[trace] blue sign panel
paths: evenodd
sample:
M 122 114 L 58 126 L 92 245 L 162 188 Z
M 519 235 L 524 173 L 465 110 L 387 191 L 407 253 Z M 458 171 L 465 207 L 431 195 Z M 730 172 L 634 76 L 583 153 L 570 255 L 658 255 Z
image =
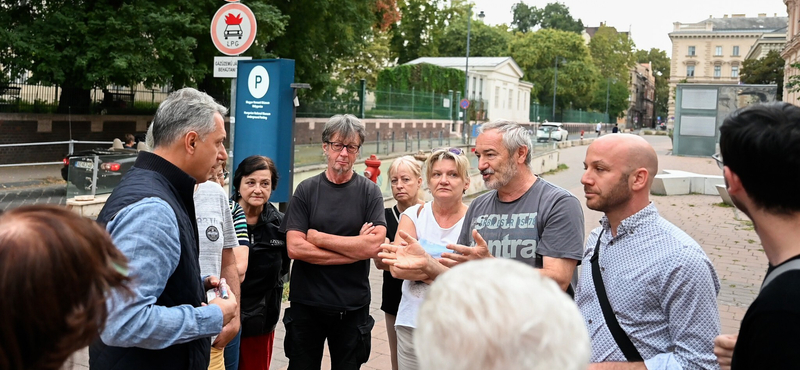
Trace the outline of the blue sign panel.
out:
M 279 177 L 278 186 L 272 193 L 270 202 L 289 202 L 293 165 L 293 107 L 294 93 L 291 85 L 294 81 L 295 61 L 287 59 L 261 60 L 239 61 L 237 77 L 234 145 L 234 167 L 229 167 L 232 173 L 247 156 L 260 155 L 268 157 L 273 160 L 278 170 Z

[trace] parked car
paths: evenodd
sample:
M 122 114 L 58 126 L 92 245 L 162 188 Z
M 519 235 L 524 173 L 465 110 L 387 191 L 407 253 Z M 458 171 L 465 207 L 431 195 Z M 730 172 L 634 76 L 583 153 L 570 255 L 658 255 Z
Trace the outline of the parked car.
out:
M 97 182 L 97 188 L 113 189 L 119 182 L 124 174 L 133 166 L 138 155 L 138 150 L 132 149 L 113 149 L 99 148 L 79 152 L 68 155 L 63 159 L 64 166 L 61 170 L 62 178 L 67 181 L 75 185 L 79 190 L 86 191 L 91 190 L 94 165 L 94 156 L 97 155 L 98 159 Z
M 539 125 L 538 129 L 536 134 L 537 142 L 558 141 L 563 141 L 568 140 L 569 134 L 567 130 L 563 128 L 563 124 L 556 122 L 546 122 Z

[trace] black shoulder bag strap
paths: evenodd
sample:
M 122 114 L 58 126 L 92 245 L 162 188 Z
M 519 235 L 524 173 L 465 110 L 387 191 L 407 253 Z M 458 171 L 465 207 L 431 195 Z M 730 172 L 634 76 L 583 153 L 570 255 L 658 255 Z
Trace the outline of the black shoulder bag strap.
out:
M 598 298 L 606 324 L 615 341 L 629 362 L 639 362 L 643 360 L 640 354 L 620 325 L 616 317 L 608 300 L 598 261 L 600 250 L 601 238 L 604 230 L 601 230 L 591 259 L 590 260 L 593 280 Z

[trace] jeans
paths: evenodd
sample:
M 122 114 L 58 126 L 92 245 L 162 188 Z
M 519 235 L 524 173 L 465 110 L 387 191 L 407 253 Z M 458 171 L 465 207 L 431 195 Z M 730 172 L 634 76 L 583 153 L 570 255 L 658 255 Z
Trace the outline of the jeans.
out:
M 224 352 L 225 366 L 225 370 L 238 370 L 239 358 L 239 351 L 241 335 L 241 328 L 239 333 L 229 342 L 225 348 Z
M 292 303 L 290 307 L 286 309 L 283 321 L 286 329 L 284 348 L 286 355 L 289 360 L 289 370 L 320 370 L 325 340 L 328 340 L 332 370 L 357 370 L 368 360 L 371 348 L 371 331 L 374 325 L 374 320 L 369 314 L 369 305 L 353 311 L 336 312 L 305 305 Z

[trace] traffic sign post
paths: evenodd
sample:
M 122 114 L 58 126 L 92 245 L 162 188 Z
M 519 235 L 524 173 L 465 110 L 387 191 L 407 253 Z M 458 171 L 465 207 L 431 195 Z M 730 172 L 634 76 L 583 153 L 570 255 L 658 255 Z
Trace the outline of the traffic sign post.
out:
M 254 14 L 250 8 L 236 1 L 225 0 L 229 2 L 218 9 L 211 21 L 210 30 L 211 39 L 216 48 L 222 53 L 229 56 L 237 56 L 247 51 L 254 41 L 257 33 L 257 22 Z M 224 59 L 215 58 L 214 77 L 231 78 L 230 126 L 228 135 L 231 149 L 235 146 L 235 128 L 237 83 L 236 79 L 238 60 L 232 58 Z M 235 164 L 233 150 L 229 155 L 229 163 Z M 242 57 L 236 59 L 251 59 L 248 57 Z
M 213 43 L 220 52 L 226 55 L 233 56 L 239 55 L 245 52 L 253 43 L 255 39 L 257 28 L 256 18 L 250 8 L 238 2 L 222 5 L 212 19 L 210 30 Z

